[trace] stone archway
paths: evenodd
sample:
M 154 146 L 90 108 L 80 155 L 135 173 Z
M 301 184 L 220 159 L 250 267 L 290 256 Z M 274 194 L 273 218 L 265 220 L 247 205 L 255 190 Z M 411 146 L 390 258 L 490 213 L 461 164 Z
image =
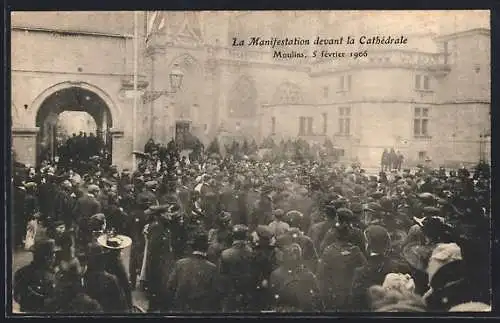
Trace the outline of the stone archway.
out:
M 113 124 L 113 120 L 111 112 L 109 108 L 103 99 L 99 95 L 92 91 L 78 86 L 72 86 L 54 92 L 44 99 L 37 111 L 35 125 L 39 129 L 36 144 L 36 160 L 38 165 L 44 159 L 52 159 L 59 154 L 57 147 L 62 143 L 56 142 L 56 135 L 58 118 L 61 113 L 67 111 L 78 111 L 88 113 L 94 120 L 96 125 L 97 133 L 93 135 L 100 139 L 103 148 L 110 153 L 112 152 L 112 138 L 111 131 Z M 74 120 L 75 129 L 79 120 Z M 82 156 L 87 151 L 82 151 Z
M 128 154 L 127 141 L 124 137 L 123 125 L 125 121 L 121 117 L 121 111 L 115 103 L 107 93 L 98 87 L 88 83 L 80 81 L 66 81 L 49 86 L 39 94 L 29 105 L 25 105 L 23 112 L 19 111 L 20 117 L 13 119 L 12 130 L 12 147 L 18 157 L 19 162 L 32 165 L 37 164 L 37 145 L 42 127 L 46 118 L 50 114 L 54 115 L 64 110 L 71 110 L 71 104 L 64 104 L 64 102 L 68 103 L 72 97 L 70 94 L 76 90 L 89 94 L 97 100 L 102 110 L 107 112 L 106 117 L 105 126 L 100 128 L 107 130 L 107 136 L 113 144 L 112 155 L 113 162 L 119 165 L 124 165 L 128 166 Z M 88 104 L 84 104 L 83 108 L 72 109 L 89 112 L 96 121 L 102 125 L 104 117 L 99 115 L 97 107 L 88 109 Z M 59 101 L 60 108 L 49 109 L 50 102 L 56 102 Z

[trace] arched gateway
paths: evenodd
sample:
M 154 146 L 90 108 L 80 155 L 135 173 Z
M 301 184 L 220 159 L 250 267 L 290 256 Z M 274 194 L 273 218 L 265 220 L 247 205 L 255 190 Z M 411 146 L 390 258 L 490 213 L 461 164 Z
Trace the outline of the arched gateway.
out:
M 86 112 L 95 120 L 97 132 L 96 134 L 102 139 L 108 151 L 112 152 L 113 146 L 113 138 L 120 137 L 123 135 L 123 131 L 117 131 L 117 126 L 120 122 L 120 118 L 119 111 L 109 96 L 99 88 L 90 84 L 83 82 L 70 82 L 69 81 L 54 85 L 44 91 L 36 97 L 31 106 L 35 111 L 33 128 L 23 128 L 19 129 L 14 122 L 13 127 L 13 147 L 17 155 L 17 150 L 25 147 L 19 144 L 19 139 L 16 146 L 16 137 L 22 137 L 27 138 L 32 137 L 37 140 L 27 140 L 32 145 L 36 145 L 36 149 L 30 149 L 29 155 L 24 158 L 30 163 L 40 163 L 42 158 L 42 153 L 48 154 L 53 157 L 55 154 L 55 128 L 58 117 L 63 111 L 79 111 Z

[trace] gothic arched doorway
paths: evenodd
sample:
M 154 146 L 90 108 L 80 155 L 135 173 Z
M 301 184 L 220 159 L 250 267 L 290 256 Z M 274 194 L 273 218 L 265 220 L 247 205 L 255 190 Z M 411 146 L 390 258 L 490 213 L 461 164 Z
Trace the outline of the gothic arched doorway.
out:
M 43 160 L 50 159 L 54 159 L 60 152 L 57 147 L 62 144 L 58 140 L 58 126 L 59 116 L 66 111 L 71 111 L 86 112 L 94 120 L 95 124 L 94 128 L 96 132 L 94 135 L 100 143 L 102 153 L 110 157 L 112 148 L 112 138 L 110 130 L 112 127 L 112 118 L 110 109 L 102 98 L 93 91 L 76 86 L 62 89 L 49 95 L 41 104 L 36 116 L 36 125 L 39 129 L 37 140 L 37 152 L 36 161 L 38 166 Z M 75 126 L 74 131 L 70 131 L 69 136 L 73 136 L 73 132 L 79 132 L 78 125 L 82 123 L 81 114 L 75 114 L 74 121 Z

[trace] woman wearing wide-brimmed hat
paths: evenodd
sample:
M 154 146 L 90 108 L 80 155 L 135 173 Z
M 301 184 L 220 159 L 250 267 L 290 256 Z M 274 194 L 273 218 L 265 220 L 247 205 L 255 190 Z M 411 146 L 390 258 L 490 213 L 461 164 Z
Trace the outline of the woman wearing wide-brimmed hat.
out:
M 130 237 L 122 235 L 104 234 L 97 238 L 97 243 L 108 251 L 105 258 L 106 265 L 105 270 L 111 274 L 115 275 L 124 291 L 129 308 L 132 308 L 132 297 L 130 281 L 126 270 L 121 258 L 121 251 L 132 244 L 132 240 Z

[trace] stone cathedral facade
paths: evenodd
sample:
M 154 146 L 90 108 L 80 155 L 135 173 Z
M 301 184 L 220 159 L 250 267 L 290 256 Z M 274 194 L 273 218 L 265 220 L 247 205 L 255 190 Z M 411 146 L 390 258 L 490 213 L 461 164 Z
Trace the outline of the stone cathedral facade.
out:
M 216 136 L 222 141 L 245 138 L 259 142 L 270 136 L 276 140 L 301 137 L 311 142 L 323 143 L 327 137 L 341 150 L 345 161 L 358 160 L 368 167 L 378 166 L 383 149 L 394 148 L 402 152 L 409 163 L 417 163 L 430 156 L 436 164 L 472 163 L 489 155 L 490 111 L 490 44 L 489 17 L 469 19 L 483 24 L 465 25 L 459 15 L 424 21 L 418 29 L 408 16 L 365 15 L 361 13 L 303 12 L 161 12 L 160 24 L 148 29 L 148 19 L 153 13 L 140 12 L 139 89 L 143 92 L 135 119 L 137 131 L 134 141 L 132 131 L 132 101 L 127 94 L 132 87 L 132 50 L 133 18 L 131 12 L 103 12 L 94 14 L 68 13 L 20 13 L 12 18 L 12 82 L 13 146 L 23 162 L 36 163 L 36 152 L 26 150 L 47 136 L 47 119 L 66 109 L 88 111 L 113 145 L 113 162 L 121 167 L 130 167 L 131 153 L 143 146 L 149 138 L 165 143 L 187 130 L 207 144 Z M 406 46 L 369 46 L 366 57 L 352 59 L 312 58 L 313 50 L 342 51 L 340 47 L 308 46 L 305 50 L 309 58 L 300 59 L 275 57 L 275 48 L 267 46 L 233 46 L 234 38 L 248 39 L 252 37 L 309 39 L 388 34 L 408 37 Z M 172 94 L 169 74 L 174 68 L 183 70 L 182 87 Z M 360 46 L 348 49 L 355 52 L 367 49 Z

